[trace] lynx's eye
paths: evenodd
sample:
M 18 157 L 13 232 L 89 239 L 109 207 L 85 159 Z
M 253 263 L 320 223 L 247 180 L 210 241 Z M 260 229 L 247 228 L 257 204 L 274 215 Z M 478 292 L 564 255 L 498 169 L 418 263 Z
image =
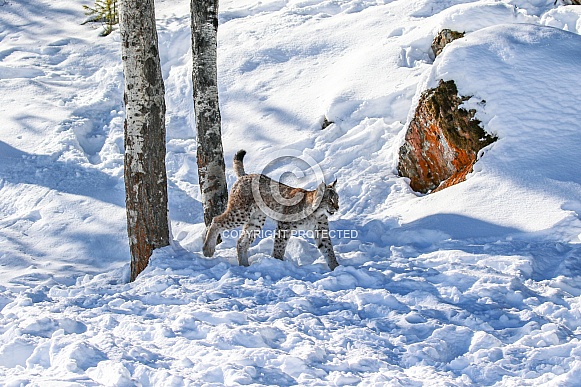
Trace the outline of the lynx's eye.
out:
M 329 202 L 328 211 L 330 214 L 334 214 L 338 209 L 339 208 L 337 199 L 334 197 L 332 198 L 330 198 Z

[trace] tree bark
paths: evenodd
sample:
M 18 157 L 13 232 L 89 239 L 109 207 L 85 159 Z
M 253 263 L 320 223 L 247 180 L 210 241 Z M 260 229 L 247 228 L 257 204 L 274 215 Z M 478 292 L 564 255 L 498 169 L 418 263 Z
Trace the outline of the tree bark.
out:
M 125 81 L 124 98 L 126 113 L 124 128 L 125 144 L 124 172 L 126 196 L 127 226 L 131 253 L 131 282 L 148 265 L 150 257 L 154 249 L 169 245 L 169 228 L 167 182 L 165 162 L 165 115 L 164 86 L 161 70 L 153 0 L 122 0 L 119 13 L 124 77 Z
M 214 217 L 221 214 L 225 211 L 227 203 L 227 189 L 221 132 L 221 120 L 218 97 L 217 72 L 217 40 L 218 18 L 218 0 L 191 0 L 191 20 L 193 67 L 193 94 L 196 119 L 197 139 L 197 156 L 199 183 L 201 192 L 205 224 L 209 225 Z

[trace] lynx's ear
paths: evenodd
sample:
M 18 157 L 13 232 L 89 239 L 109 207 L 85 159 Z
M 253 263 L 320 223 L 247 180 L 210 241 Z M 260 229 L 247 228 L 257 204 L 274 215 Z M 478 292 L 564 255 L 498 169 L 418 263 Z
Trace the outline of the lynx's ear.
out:
M 327 187 L 334 189 L 335 189 L 336 183 L 337 183 L 337 179 Z
M 323 182 L 318 185 L 318 186 L 316 190 L 314 202 L 312 204 L 313 210 L 316 210 L 319 206 L 324 196 L 326 186 L 327 185 Z

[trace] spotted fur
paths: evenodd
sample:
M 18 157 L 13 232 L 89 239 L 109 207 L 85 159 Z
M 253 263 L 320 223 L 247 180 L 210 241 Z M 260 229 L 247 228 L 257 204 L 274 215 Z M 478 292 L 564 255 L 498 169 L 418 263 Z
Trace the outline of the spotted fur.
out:
M 312 230 L 317 247 L 325 257 L 331 270 L 338 266 L 329 233 L 328 216 L 334 214 L 339 208 L 338 195 L 335 189 L 336 181 L 328 185 L 321 183 L 316 190 L 310 191 L 286 185 L 261 174 L 245 174 L 243 159 L 246 152 L 241 149 L 234 158 L 234 169 L 238 179 L 232 187 L 226 211 L 222 214 L 214 218 L 211 224 L 207 229 L 203 249 L 204 256 L 210 257 L 214 254 L 218 235 L 224 231 L 243 226 L 241 235 L 237 242 L 238 265 L 248 266 L 248 249 L 263 226 L 267 216 L 273 219 L 277 224 L 273 253 L 273 257 L 283 260 L 287 243 L 293 231 L 298 230 Z M 257 198 L 256 192 L 261 193 Z

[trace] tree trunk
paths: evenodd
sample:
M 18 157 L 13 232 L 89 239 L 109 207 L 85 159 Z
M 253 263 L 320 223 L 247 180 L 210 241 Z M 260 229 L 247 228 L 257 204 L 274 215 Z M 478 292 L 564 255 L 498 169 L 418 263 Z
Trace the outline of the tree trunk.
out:
M 221 214 L 225 211 L 227 203 L 227 190 L 221 133 L 221 120 L 218 97 L 217 74 L 217 40 L 218 18 L 218 0 L 191 0 L 191 19 L 193 66 L 193 94 L 196 119 L 197 139 L 197 157 L 199 181 L 204 211 L 204 224 L 209 225 L 214 217 Z
M 131 255 L 131 282 L 146 268 L 153 249 L 169 245 L 169 227 L 166 172 L 165 163 L 165 117 L 164 86 L 161 71 L 153 0 L 122 0 L 119 14 L 123 64 L 125 82 L 124 97 L 126 112 L 124 131 L 125 135 L 125 149 L 124 170 L 126 197 L 127 224 Z

